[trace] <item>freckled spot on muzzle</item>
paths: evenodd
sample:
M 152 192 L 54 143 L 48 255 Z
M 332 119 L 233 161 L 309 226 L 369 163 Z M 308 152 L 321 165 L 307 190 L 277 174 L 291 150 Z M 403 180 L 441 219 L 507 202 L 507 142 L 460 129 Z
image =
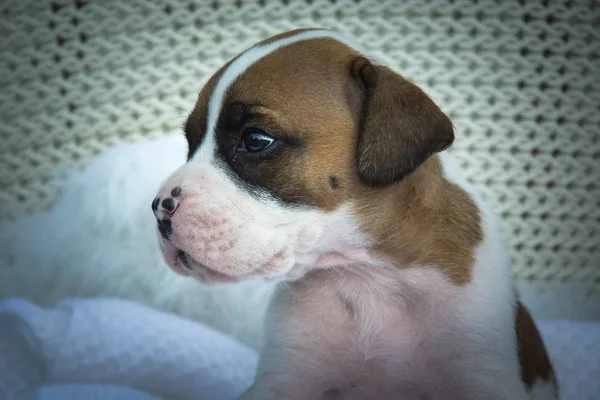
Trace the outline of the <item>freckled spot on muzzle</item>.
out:
M 173 188 L 171 192 L 171 196 L 174 198 L 176 198 L 181 195 L 181 191 L 182 191 L 181 187 L 178 186 L 178 187 Z

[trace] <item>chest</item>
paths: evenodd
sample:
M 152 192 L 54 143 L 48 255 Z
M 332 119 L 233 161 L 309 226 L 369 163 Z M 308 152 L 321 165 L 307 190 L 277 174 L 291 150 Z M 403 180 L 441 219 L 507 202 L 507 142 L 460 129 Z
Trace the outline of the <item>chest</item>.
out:
M 331 385 L 339 388 L 347 398 L 364 398 L 365 394 L 377 394 L 377 398 L 389 398 L 388 393 L 404 393 L 417 399 L 426 398 L 428 389 L 433 385 L 448 385 L 443 379 L 445 369 L 452 369 L 450 363 L 455 364 L 462 348 L 468 347 L 469 333 L 465 331 L 466 326 L 464 305 L 459 294 L 433 271 L 420 271 L 414 273 L 409 285 L 399 287 L 397 281 L 394 285 L 395 290 L 389 290 L 385 286 L 389 279 L 382 281 L 381 285 L 370 285 L 366 287 L 357 283 L 352 279 L 317 290 L 318 285 L 313 285 L 309 291 L 296 290 L 294 311 L 287 315 L 291 330 L 299 334 L 290 340 L 304 339 L 292 345 L 315 356 L 314 364 L 322 377 L 328 377 Z M 438 376 L 433 384 L 432 376 Z M 424 285 L 416 284 L 422 280 Z
M 468 346 L 468 334 L 458 321 L 445 320 L 446 315 L 454 314 L 452 305 L 444 305 L 442 310 L 430 310 L 433 314 L 417 315 L 399 313 L 396 317 L 379 326 L 375 320 L 370 329 L 350 323 L 344 324 L 347 330 L 341 336 L 329 335 L 325 332 L 315 344 L 324 354 L 332 355 L 337 362 L 330 365 L 323 363 L 324 375 L 338 378 L 337 386 L 348 394 L 354 393 L 358 398 L 365 398 L 364 394 L 378 393 L 381 398 L 391 398 L 386 393 L 413 395 L 415 399 L 426 398 L 433 385 L 449 386 L 448 380 L 452 376 L 448 372 L 460 367 L 459 357 Z

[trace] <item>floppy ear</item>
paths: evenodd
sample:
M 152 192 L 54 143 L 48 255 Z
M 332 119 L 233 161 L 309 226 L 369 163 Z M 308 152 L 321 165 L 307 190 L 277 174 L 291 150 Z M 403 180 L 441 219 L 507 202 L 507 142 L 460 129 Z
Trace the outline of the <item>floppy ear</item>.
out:
M 433 154 L 450 146 L 454 139 L 453 127 L 449 119 L 421 89 L 386 67 L 374 65 L 364 57 L 359 57 L 353 61 L 351 72 L 364 93 L 364 100 L 359 118 L 359 135 L 356 156 L 356 164 L 359 178 L 366 186 L 377 187 L 390 185 L 401 180 L 410 174 Z

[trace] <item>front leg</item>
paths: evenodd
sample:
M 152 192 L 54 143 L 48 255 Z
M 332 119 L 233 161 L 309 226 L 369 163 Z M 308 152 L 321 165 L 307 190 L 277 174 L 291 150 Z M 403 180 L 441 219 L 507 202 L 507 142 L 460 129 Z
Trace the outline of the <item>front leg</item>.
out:
M 321 392 L 321 394 L 317 391 L 313 390 L 307 391 L 299 390 L 293 387 L 289 388 L 271 386 L 270 384 L 257 381 L 238 399 L 241 400 L 279 400 L 283 399 L 290 400 L 330 400 L 337 399 L 337 397 L 331 397 Z
M 328 390 L 319 397 L 313 398 L 316 400 L 343 400 L 340 392 L 336 390 Z M 238 400 L 250 400 L 261 399 L 260 394 L 256 394 L 255 388 L 253 384 Z M 268 397 L 271 398 L 277 398 L 277 397 Z M 284 397 L 278 397 L 283 399 Z M 290 397 L 285 397 L 286 399 Z
M 330 400 L 337 399 L 334 394 L 329 393 L 325 394 L 330 385 L 327 385 L 323 377 L 311 373 L 305 368 L 306 364 L 300 360 L 296 360 L 284 365 L 273 364 L 273 368 L 266 368 L 261 371 L 260 367 L 254 383 L 240 398 L 240 400 L 279 400 L 283 399 L 290 400 Z
M 434 398 L 445 399 L 477 400 L 481 399 L 492 400 L 528 400 L 529 396 L 523 383 L 520 378 L 518 359 L 515 349 L 506 338 L 498 338 L 494 342 L 484 346 L 473 341 L 468 348 L 464 348 L 450 360 L 442 361 L 436 372 L 439 377 L 440 384 L 436 389 Z
M 331 353 L 332 345 L 323 333 L 323 329 L 331 329 L 331 320 L 314 314 L 312 318 L 305 318 L 310 314 L 302 310 L 302 304 L 294 299 L 290 290 L 278 291 L 270 303 L 266 321 L 266 338 L 261 355 L 254 384 L 242 395 L 241 400 L 336 400 L 340 398 L 329 390 L 336 387 L 339 382 L 339 367 L 336 363 L 337 357 Z

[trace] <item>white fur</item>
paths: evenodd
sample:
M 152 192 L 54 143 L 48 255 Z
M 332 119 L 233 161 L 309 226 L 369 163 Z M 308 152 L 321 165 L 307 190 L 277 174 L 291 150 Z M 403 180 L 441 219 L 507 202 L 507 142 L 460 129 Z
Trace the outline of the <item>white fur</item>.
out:
M 538 380 L 534 384 L 530 392 L 529 397 L 530 400 L 551 400 L 556 399 L 555 389 L 553 383 L 549 381 Z

